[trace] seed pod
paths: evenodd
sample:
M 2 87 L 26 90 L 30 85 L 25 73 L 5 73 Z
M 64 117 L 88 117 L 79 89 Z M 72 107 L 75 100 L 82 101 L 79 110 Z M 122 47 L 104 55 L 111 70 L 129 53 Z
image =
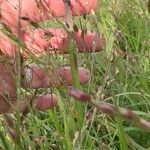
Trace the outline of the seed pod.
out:
M 70 90 L 69 88 L 69 95 L 73 97 L 77 100 L 83 102 L 89 102 L 91 99 L 90 95 L 89 95 L 82 91 L 78 89 L 75 89 L 71 88 Z

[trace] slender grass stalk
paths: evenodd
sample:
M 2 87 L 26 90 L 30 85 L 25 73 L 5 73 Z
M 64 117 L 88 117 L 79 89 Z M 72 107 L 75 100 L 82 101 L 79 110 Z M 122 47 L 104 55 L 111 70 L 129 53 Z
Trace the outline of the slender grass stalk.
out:
M 69 128 L 67 122 L 67 118 L 66 120 L 67 116 L 65 112 L 64 111 L 63 117 L 64 115 L 64 125 L 65 137 L 65 141 L 67 148 L 67 150 L 71 150 L 72 149 L 72 145 L 71 142 L 72 144 L 69 132 Z
M 119 139 L 120 145 L 120 150 L 128 150 L 128 147 L 126 138 L 123 126 L 123 122 L 120 116 L 116 117 L 117 126 Z
M 59 108 L 62 113 L 64 130 L 64 141 L 63 145 L 66 145 L 64 146 L 66 150 L 67 147 L 67 150 L 71 150 L 72 149 L 72 145 L 71 142 L 72 144 L 71 140 L 70 133 L 69 135 L 70 130 L 69 126 L 67 122 L 67 113 L 65 108 L 64 103 L 63 104 L 61 100 L 59 102 Z M 61 98 L 61 96 L 59 97 Z M 59 93 L 58 94 L 59 96 Z
M 116 114 L 115 118 L 116 122 L 116 125 L 118 133 L 119 140 L 120 146 L 120 150 L 128 150 L 128 146 L 127 141 L 125 134 L 124 128 L 123 125 L 123 120 L 120 114 L 118 114 L 120 113 Z M 117 103 L 115 97 L 114 99 L 113 97 L 113 102 L 117 107 Z M 113 96 L 114 97 L 114 93 Z
M 22 5 L 21 4 L 21 0 L 17 1 L 19 2 L 19 7 L 18 5 L 19 9 L 18 18 L 17 35 L 19 40 L 18 41 L 18 50 L 17 55 L 16 70 L 16 78 L 17 94 L 17 101 L 20 101 L 21 99 L 20 94 L 21 78 L 21 74 L 22 70 L 21 72 L 22 66 L 21 68 L 22 64 L 21 66 L 22 62 L 21 61 L 21 37 L 20 39 L 21 35 L 21 24 L 20 20 L 21 14 Z M 17 119 L 16 126 L 16 131 L 17 135 L 16 135 L 18 139 L 18 143 L 16 143 L 17 150 L 18 149 L 22 149 L 21 137 L 20 124 L 21 126 L 20 113 L 18 109 L 15 115 Z
M 79 88 L 80 86 L 78 74 L 78 67 L 77 56 L 76 47 L 75 47 L 73 42 L 71 41 L 73 40 L 70 40 L 69 47 L 69 57 L 70 65 L 71 69 L 72 81 L 74 88 Z

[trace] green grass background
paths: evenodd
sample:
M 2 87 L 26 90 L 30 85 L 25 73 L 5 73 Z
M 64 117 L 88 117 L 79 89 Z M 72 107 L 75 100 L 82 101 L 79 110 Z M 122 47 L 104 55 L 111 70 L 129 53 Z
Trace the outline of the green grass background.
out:
M 95 14 L 91 14 L 86 17 L 86 21 L 83 17 L 76 17 L 75 20 L 76 24 L 81 28 L 99 32 L 101 32 L 105 35 L 107 44 L 106 49 L 98 53 L 86 54 L 77 54 L 78 61 L 78 65 L 86 67 L 91 71 L 91 75 L 89 83 L 80 87 L 82 89 L 92 96 L 95 101 L 98 102 L 104 101 L 109 102 L 119 107 L 123 107 L 131 109 L 142 118 L 150 120 L 150 15 L 147 10 L 146 4 L 146 0 L 101 0 Z M 54 108 L 44 112 L 36 112 L 30 113 L 21 125 L 23 130 L 19 134 L 20 141 L 18 145 L 15 145 L 9 137 L 5 128 L 2 124 L 3 120 L 1 116 L 0 121 L 0 148 L 3 150 L 23 149 L 28 150 L 32 149 L 35 150 L 102 150 L 150 150 L 150 133 L 147 132 L 137 127 L 131 122 L 124 121 L 119 118 L 114 119 L 102 113 L 100 113 L 94 108 L 82 103 L 76 102 L 65 94 L 65 90 L 63 87 L 59 88 L 53 88 L 39 90 L 42 94 L 51 90 L 58 95 L 59 108 Z M 56 67 L 70 63 L 68 55 L 63 55 L 59 56 L 47 56 L 43 59 L 39 60 L 41 64 L 48 64 L 48 62 L 52 62 L 53 66 Z M 41 24 L 45 27 L 62 27 L 57 21 L 48 21 Z M 31 62 L 37 61 L 32 58 Z M 16 125 L 18 121 L 16 117 Z

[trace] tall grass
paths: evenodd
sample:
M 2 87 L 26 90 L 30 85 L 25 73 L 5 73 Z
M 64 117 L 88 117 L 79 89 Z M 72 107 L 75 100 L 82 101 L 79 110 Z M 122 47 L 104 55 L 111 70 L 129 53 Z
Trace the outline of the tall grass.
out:
M 31 57 L 31 62 L 37 62 L 44 65 L 50 62 L 56 67 L 57 67 L 63 64 L 71 64 L 74 85 L 78 87 L 79 85 L 76 72 L 76 59 L 78 60 L 78 64 L 87 67 L 91 72 L 89 84 L 79 86 L 90 95 L 91 95 L 94 102 L 108 102 L 118 107 L 124 107 L 135 111 L 133 112 L 146 120 L 150 120 L 150 58 L 150 15 L 147 10 L 146 4 L 146 0 L 101 0 L 97 11 L 87 16 L 86 20 L 82 17 L 76 17 L 75 22 L 80 28 L 102 32 L 106 38 L 106 49 L 98 53 L 86 54 L 74 54 L 74 50 L 70 51 L 70 55 L 50 56 L 40 60 L 36 60 L 36 58 Z M 36 149 L 45 150 L 49 149 L 76 150 L 108 150 L 146 150 L 150 149 L 150 134 L 142 129 L 138 127 L 131 122 L 127 122 L 122 119 L 119 114 L 114 118 L 102 113 L 99 113 L 96 108 L 88 105 L 77 102 L 74 102 L 73 98 L 65 95 L 65 88 L 61 87 L 59 88 L 55 88 L 43 89 L 38 92 L 41 93 L 53 90 L 58 96 L 58 102 L 59 108 L 54 108 L 50 110 L 42 112 L 37 112 L 29 113 L 21 125 L 18 117 L 15 118 L 17 128 L 18 127 L 20 140 L 18 145 L 14 143 L 8 135 L 7 130 L 2 123 L 3 119 L 1 117 L 0 140 L 0 148 L 8 150 L 9 149 Z M 48 21 L 41 24 L 44 27 L 57 27 L 62 26 L 57 20 L 54 22 Z

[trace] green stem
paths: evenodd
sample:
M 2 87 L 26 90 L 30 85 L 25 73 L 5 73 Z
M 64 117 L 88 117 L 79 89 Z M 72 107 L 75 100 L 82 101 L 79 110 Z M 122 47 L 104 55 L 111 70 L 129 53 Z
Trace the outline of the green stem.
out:
M 79 88 L 80 86 L 80 84 L 78 74 L 78 68 L 77 55 L 76 48 L 74 42 L 71 40 L 69 42 L 69 57 L 70 65 L 71 69 L 72 81 L 74 88 Z M 71 35 L 73 34 L 72 32 L 70 36 L 70 40 L 72 38 Z
M 69 58 L 71 70 L 72 82 L 72 84 L 74 88 L 78 88 L 79 90 L 80 86 L 80 83 L 78 73 L 78 68 L 77 53 L 75 43 L 71 40 L 70 40 L 69 47 Z M 77 102 L 74 102 L 73 105 L 73 109 L 78 115 L 78 119 L 77 121 L 78 123 L 77 124 L 79 129 L 83 124 L 83 117 L 84 119 L 83 115 L 84 111 L 83 113 L 83 108 L 81 104 Z M 73 35 L 73 32 L 71 32 L 70 37 L 70 39 L 72 39 Z
M 117 123 L 118 133 L 120 144 L 120 150 L 128 150 L 127 140 L 126 139 L 125 132 L 124 132 L 122 119 L 121 119 L 119 115 L 116 119 Z

